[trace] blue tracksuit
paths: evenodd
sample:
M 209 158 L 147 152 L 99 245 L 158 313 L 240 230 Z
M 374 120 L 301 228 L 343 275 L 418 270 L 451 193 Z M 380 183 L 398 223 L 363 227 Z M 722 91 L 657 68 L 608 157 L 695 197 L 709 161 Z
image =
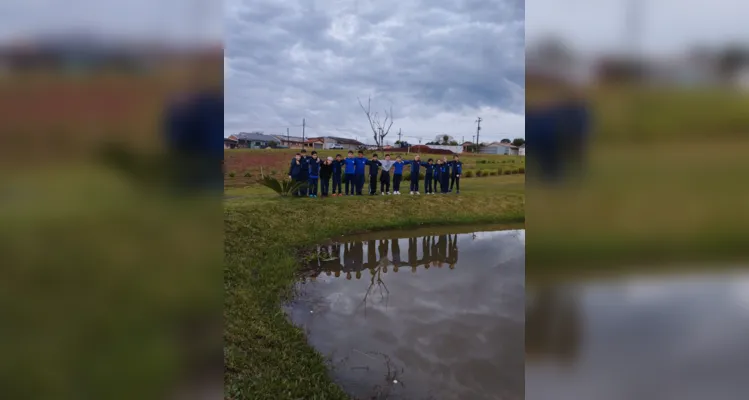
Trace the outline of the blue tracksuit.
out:
M 459 184 L 460 179 L 460 175 L 462 175 L 462 161 L 450 161 L 449 164 L 451 170 L 450 177 L 450 183 L 449 190 L 452 191 L 454 185 L 459 193 L 460 189 Z
M 433 181 L 434 169 L 435 171 L 436 165 L 434 164 L 430 164 L 428 163 L 425 167 L 425 193 L 433 193 L 433 182 L 437 181 Z
M 365 171 L 368 160 L 366 157 L 354 157 L 355 163 L 355 168 L 356 190 L 356 194 L 361 196 L 365 179 Z
M 356 193 L 355 192 L 356 183 L 355 178 L 355 167 L 356 163 L 355 158 L 349 157 L 343 160 L 345 167 L 344 174 L 345 172 L 345 194 L 347 195 Z
M 446 162 L 441 165 L 437 167 L 440 169 L 440 188 L 442 193 L 448 193 L 449 189 L 450 167 Z
M 295 157 L 291 162 L 288 175 L 291 176 L 292 180 L 300 182 L 306 182 L 302 172 L 303 170 L 303 161 L 300 159 L 298 163 Z M 307 194 L 302 192 L 303 189 L 300 188 L 294 195 L 301 196 Z
M 419 181 L 420 167 L 428 164 L 421 161 L 412 160 L 414 161 L 409 161 L 411 168 L 411 180 L 410 191 L 419 192 Z
M 403 160 L 397 161 L 393 164 L 394 171 L 393 172 L 393 189 L 395 192 L 399 192 L 400 186 L 402 179 L 403 170 L 406 164 Z
M 380 168 L 383 164 L 378 160 L 373 160 L 368 160 L 367 164 L 369 167 L 369 194 L 372 195 L 376 193 L 377 185 L 376 187 L 377 181 L 377 176 Z
M 343 160 L 338 161 L 334 160 L 332 166 L 332 182 L 333 180 L 332 194 L 342 193 L 341 187 L 342 179 L 341 175 L 342 173 L 343 166 L 346 162 Z
M 301 165 L 300 180 L 306 183 L 308 182 L 309 172 L 309 160 L 312 158 L 308 156 L 302 156 L 300 160 Z M 305 185 L 301 190 L 300 195 L 305 196 L 307 195 L 308 187 Z
M 320 166 L 319 159 L 311 158 L 308 161 L 308 178 L 309 194 L 312 195 L 317 196 L 319 178 Z

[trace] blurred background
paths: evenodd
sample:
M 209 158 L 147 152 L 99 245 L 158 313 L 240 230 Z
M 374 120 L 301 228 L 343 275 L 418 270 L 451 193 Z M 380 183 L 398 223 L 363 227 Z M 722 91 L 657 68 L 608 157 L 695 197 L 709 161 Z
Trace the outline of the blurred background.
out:
M 562 4 L 548 0 L 526 1 L 526 134 L 528 154 L 527 234 L 526 399 L 739 399 L 749 391 L 749 269 L 749 184 L 749 27 L 742 16 L 749 15 L 749 3 L 725 0 L 711 3 L 667 0 L 571 0 Z
M 223 389 L 222 302 L 223 215 L 220 195 L 222 154 L 219 131 L 223 130 L 223 91 L 222 6 L 206 0 L 172 1 L 9 0 L 0 5 L 0 258 L 4 268 L 0 288 L 0 398 L 94 399 L 113 398 L 221 398 Z

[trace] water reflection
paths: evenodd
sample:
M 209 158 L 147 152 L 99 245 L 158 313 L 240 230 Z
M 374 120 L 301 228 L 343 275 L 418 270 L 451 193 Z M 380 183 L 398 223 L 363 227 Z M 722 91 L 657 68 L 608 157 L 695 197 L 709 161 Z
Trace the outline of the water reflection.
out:
M 684 400 L 700 399 L 729 400 L 744 398 L 749 391 L 749 313 L 749 274 L 745 272 L 663 277 L 623 276 L 528 288 L 526 310 L 526 398 L 530 400 L 592 400 L 605 398 L 611 400 L 643 399 Z
M 458 262 L 458 234 L 415 237 L 396 239 L 373 239 L 340 243 L 334 243 L 318 247 L 312 261 L 306 266 L 313 272 L 305 277 L 313 280 L 322 274 L 329 276 L 334 275 L 338 277 L 344 274 L 347 279 L 352 279 L 352 274 L 358 279 L 362 279 L 362 271 L 369 270 L 373 274 L 378 270 L 386 274 L 389 269 L 393 272 L 397 272 L 402 268 L 408 268 L 415 273 L 420 266 L 427 270 L 431 267 L 441 268 L 445 266 L 453 270 Z M 406 261 L 403 262 L 401 244 L 402 240 L 406 246 Z M 476 240 L 477 236 L 470 235 L 471 240 Z
M 418 234 L 406 237 L 372 236 L 321 246 L 308 267 L 313 270 L 300 288 L 300 296 L 287 308 L 292 320 L 306 330 L 311 344 L 332 360 L 334 378 L 354 398 L 461 399 L 522 399 L 524 392 L 524 233 L 519 230 L 461 234 L 449 233 Z

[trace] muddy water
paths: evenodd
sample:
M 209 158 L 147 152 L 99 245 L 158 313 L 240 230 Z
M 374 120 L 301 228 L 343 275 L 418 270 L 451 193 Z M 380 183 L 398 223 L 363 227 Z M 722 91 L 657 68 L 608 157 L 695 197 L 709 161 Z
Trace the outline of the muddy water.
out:
M 435 230 L 422 230 L 417 232 L 368 235 L 321 247 L 322 258 L 311 263 L 317 270 L 300 285 L 298 298 L 287 307 L 293 322 L 306 330 L 310 344 L 330 358 L 331 375 L 348 393 L 357 398 L 424 399 L 523 399 L 524 390 L 524 230 L 487 231 L 461 234 Z
M 749 272 L 695 273 L 659 276 L 641 274 L 550 283 L 537 286 L 531 280 L 527 288 L 526 339 L 526 399 L 531 400 L 651 400 L 735 400 L 749 398 Z

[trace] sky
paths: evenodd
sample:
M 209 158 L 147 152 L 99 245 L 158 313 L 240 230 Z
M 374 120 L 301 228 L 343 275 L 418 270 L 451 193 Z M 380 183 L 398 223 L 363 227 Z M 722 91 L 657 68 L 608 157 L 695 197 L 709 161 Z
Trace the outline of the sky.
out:
M 377 1 L 335 0 L 226 0 L 225 5 L 225 136 L 241 131 L 259 130 L 269 134 L 285 134 L 288 127 L 291 135 L 301 136 L 303 118 L 306 123 L 305 136 L 338 136 L 355 138 L 373 144 L 372 133 L 357 98 L 366 105 L 368 96 L 372 98 L 372 109 L 381 115 L 392 106 L 394 121 L 386 142 L 394 142 L 400 129 L 404 140 L 417 144 L 419 136 L 427 143 L 439 134 L 469 141 L 476 131 L 476 117 L 482 117 L 481 142 L 524 136 L 524 0 L 381 0 Z
M 695 45 L 717 47 L 732 42 L 749 44 L 749 26 L 746 22 L 746 17 L 749 13 L 749 2 L 742 0 L 722 0 L 714 2 L 673 0 L 640 0 L 639 34 L 641 51 L 648 55 L 678 54 Z M 623 47 L 629 32 L 626 23 L 627 5 L 638 0 L 566 0 L 562 8 L 556 0 L 532 0 L 526 4 L 526 35 L 528 44 L 549 37 L 561 38 L 570 48 L 583 53 L 613 52 Z

